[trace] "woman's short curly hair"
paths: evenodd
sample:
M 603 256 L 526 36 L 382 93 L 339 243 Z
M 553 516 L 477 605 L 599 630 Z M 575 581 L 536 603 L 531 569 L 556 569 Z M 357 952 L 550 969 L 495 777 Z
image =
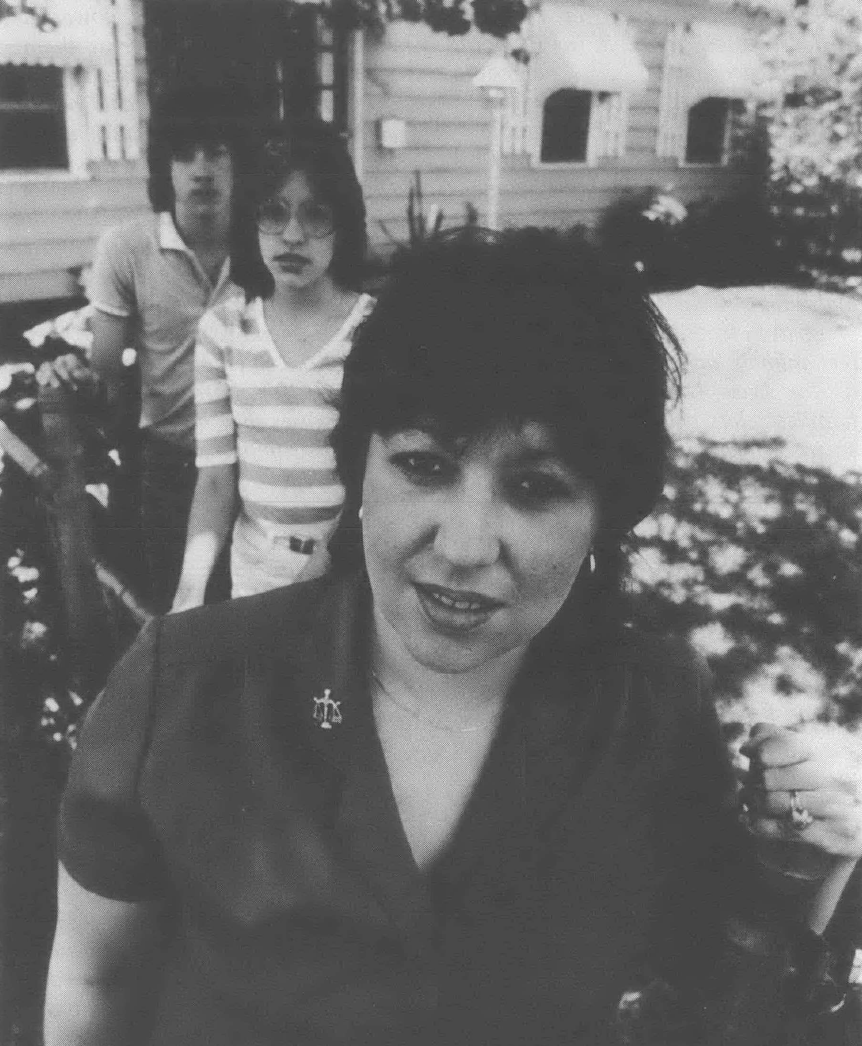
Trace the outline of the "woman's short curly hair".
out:
M 548 424 L 562 454 L 598 491 L 605 545 L 618 549 L 622 536 L 651 510 L 662 489 L 667 442 L 665 400 L 678 394 L 683 353 L 668 324 L 644 290 L 639 274 L 612 262 L 598 248 L 543 230 L 529 228 L 498 235 L 464 230 L 398 258 L 374 311 L 359 329 L 345 367 L 339 419 L 332 437 L 338 469 L 347 492 L 343 524 L 332 546 L 335 558 L 348 550 L 360 502 L 369 437 L 430 420 L 454 434 L 467 435 L 498 425 L 534 420 Z
M 318 119 L 305 119 L 286 123 L 265 133 L 238 191 L 231 243 L 231 276 L 234 282 L 245 290 L 248 298 L 272 296 L 275 282 L 261 255 L 256 222 L 257 207 L 278 191 L 291 174 L 298 172 L 305 174 L 318 198 L 333 208 L 335 239 L 330 274 L 339 287 L 358 290 L 362 280 L 367 244 L 364 201 L 361 188 L 344 139 L 332 126 Z

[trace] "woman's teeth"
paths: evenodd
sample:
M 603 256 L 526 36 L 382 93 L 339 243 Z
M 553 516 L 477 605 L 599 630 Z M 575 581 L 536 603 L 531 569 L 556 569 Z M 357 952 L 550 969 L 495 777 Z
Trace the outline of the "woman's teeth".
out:
M 464 612 L 478 612 L 490 609 L 492 605 L 489 601 L 464 598 L 458 598 L 438 591 L 430 590 L 426 590 L 427 595 L 436 603 L 448 609 Z
M 480 609 L 480 604 L 472 601 L 454 599 L 454 598 L 437 593 L 432 593 L 432 597 L 443 605 L 453 609 L 462 610 L 466 611 Z

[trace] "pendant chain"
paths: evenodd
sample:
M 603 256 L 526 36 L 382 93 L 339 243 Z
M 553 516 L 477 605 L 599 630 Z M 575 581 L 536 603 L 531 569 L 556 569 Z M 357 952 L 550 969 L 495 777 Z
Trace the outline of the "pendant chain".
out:
M 394 705 L 419 722 L 438 730 L 451 734 L 463 734 L 474 733 L 487 726 L 491 721 L 493 717 L 489 715 L 483 722 L 464 727 L 454 727 L 419 713 L 416 709 L 402 699 L 395 696 L 386 686 L 374 670 L 372 669 L 370 673 L 381 693 Z

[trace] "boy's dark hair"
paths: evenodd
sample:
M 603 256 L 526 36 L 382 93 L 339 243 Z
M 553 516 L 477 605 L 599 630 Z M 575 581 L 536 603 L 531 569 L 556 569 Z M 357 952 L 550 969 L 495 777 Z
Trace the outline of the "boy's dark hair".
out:
M 601 523 L 595 551 L 602 568 L 611 565 L 618 582 L 622 536 L 651 510 L 662 489 L 666 451 L 665 404 L 669 394 L 678 394 L 683 353 L 669 326 L 646 293 L 637 274 L 610 261 L 602 252 L 584 242 L 568 241 L 548 230 L 527 229 L 499 235 L 466 230 L 399 257 L 374 311 L 360 327 L 347 360 L 333 445 L 346 496 L 342 524 L 331 546 L 336 564 L 349 568 L 361 563 L 357 515 L 370 436 L 429 421 L 456 435 L 474 434 L 497 424 L 536 420 L 549 425 L 563 457 L 595 486 L 600 502 Z
M 261 257 L 256 220 L 257 207 L 276 193 L 292 173 L 301 172 L 306 175 L 316 196 L 333 209 L 335 236 L 333 256 L 329 271 L 334 281 L 343 288 L 360 289 L 367 243 L 364 199 L 344 138 L 332 126 L 318 119 L 306 119 L 286 123 L 264 135 L 262 143 L 237 195 L 237 204 L 231 243 L 231 279 L 245 290 L 247 298 L 272 296 L 275 281 Z
M 165 93 L 153 102 L 149 125 L 148 158 L 149 173 L 148 194 L 154 212 L 173 211 L 175 201 L 170 169 L 171 161 L 195 145 L 228 145 L 236 169 L 243 158 L 248 156 L 254 136 L 253 119 L 250 109 L 242 95 L 218 87 L 198 86 L 184 86 Z

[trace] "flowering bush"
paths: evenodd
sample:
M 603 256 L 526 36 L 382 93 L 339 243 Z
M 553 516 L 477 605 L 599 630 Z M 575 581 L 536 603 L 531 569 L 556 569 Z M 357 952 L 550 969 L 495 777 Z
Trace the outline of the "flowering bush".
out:
M 776 245 L 778 226 L 760 192 L 749 192 L 724 199 L 702 199 L 687 206 L 667 187 L 660 190 L 652 188 L 625 196 L 611 204 L 603 214 L 597 229 L 598 242 L 643 273 L 651 290 L 660 290 L 701 284 L 714 285 L 735 285 L 767 282 L 792 276 L 792 269 Z
M 819 3 L 789 8 L 763 39 L 763 54 L 773 82 L 775 100 L 765 108 L 770 121 L 772 203 L 782 223 L 782 245 L 799 259 L 803 266 L 843 270 L 860 267 L 857 253 L 862 247 L 862 175 L 859 162 L 862 155 L 862 9 L 856 0 L 823 0 Z
M 641 212 L 642 216 L 650 221 L 669 226 L 677 226 L 684 222 L 688 215 L 688 210 L 684 204 L 668 192 L 656 193 Z
M 685 285 L 690 280 L 690 269 L 685 260 L 685 245 L 681 232 L 687 216 L 687 209 L 668 189 L 647 188 L 641 191 L 629 193 L 611 204 L 602 215 L 597 228 L 597 235 L 601 244 L 622 259 L 644 273 L 652 289 L 664 289 Z

